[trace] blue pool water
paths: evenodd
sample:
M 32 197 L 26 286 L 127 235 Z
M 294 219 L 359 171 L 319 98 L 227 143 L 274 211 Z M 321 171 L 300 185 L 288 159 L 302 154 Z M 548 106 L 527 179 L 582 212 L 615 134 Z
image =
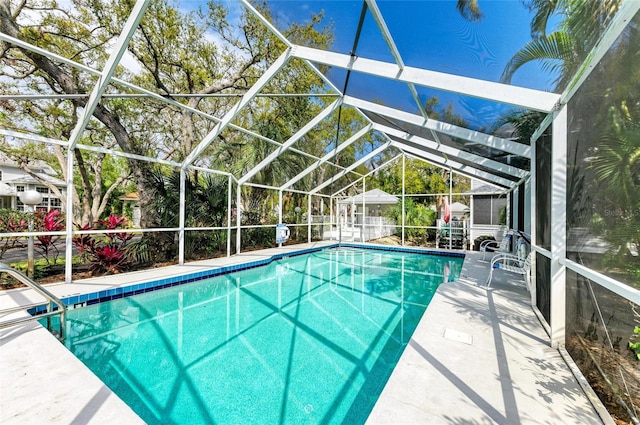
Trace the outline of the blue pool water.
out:
M 457 257 L 340 248 L 321 251 L 274 261 L 269 265 L 68 311 L 69 329 L 65 345 L 149 424 L 178 424 L 215 423 L 225 424 L 326 423 L 364 423 L 439 284 L 457 279 L 464 259 Z

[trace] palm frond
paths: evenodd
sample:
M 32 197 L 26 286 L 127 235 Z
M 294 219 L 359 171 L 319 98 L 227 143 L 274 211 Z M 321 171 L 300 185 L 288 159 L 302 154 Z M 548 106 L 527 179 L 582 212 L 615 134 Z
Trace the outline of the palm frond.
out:
M 458 0 L 456 7 L 460 14 L 466 19 L 472 22 L 476 22 L 480 20 L 483 16 L 479 6 L 478 0 Z
M 563 0 L 530 0 L 524 3 L 529 9 L 535 13 L 530 24 L 532 38 L 538 38 L 546 35 L 547 26 L 550 18 L 559 8 Z
M 507 64 L 501 78 L 501 82 L 506 83 L 510 83 L 514 73 L 527 63 L 535 61 L 543 61 L 543 68 L 554 70 L 559 66 L 565 68 L 567 63 L 573 63 L 573 45 L 571 37 L 564 31 L 557 31 L 548 35 L 533 40 L 529 42 L 518 51 L 514 55 Z

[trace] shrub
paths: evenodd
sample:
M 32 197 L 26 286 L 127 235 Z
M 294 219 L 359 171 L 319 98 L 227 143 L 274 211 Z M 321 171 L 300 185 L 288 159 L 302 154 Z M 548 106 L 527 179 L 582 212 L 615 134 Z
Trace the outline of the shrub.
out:
M 0 232 L 5 233 L 19 233 L 28 231 L 28 214 L 23 212 L 7 209 L 0 209 Z M 9 237 L 4 237 L 0 238 L 0 260 L 6 251 L 11 248 L 24 246 L 21 241 L 22 238 L 17 236 L 13 236 Z
M 410 198 L 405 200 L 405 226 L 434 226 L 436 219 L 436 212 L 425 205 L 414 201 Z M 422 244 L 435 237 L 435 229 L 408 228 L 405 232 L 408 239 L 412 242 Z M 394 220 L 399 225 L 402 221 L 402 206 L 400 203 L 388 209 L 385 215 L 386 217 Z
M 127 255 L 127 244 L 134 234 L 123 232 L 114 232 L 110 233 L 97 235 L 78 235 L 73 238 L 74 243 L 82 256 L 90 262 L 90 269 L 92 274 L 105 273 L 118 273 L 124 271 L 131 263 L 129 255 Z M 112 214 L 106 219 L 98 221 L 95 226 L 86 225 L 82 227 L 78 226 L 78 230 L 118 230 L 126 227 L 127 221 L 124 215 L 120 217 Z
M 65 219 L 63 214 L 58 210 L 51 210 L 48 212 L 39 212 L 35 214 L 35 227 L 37 231 L 50 232 L 60 231 L 65 229 Z M 62 237 L 58 235 L 38 235 L 36 237 L 38 242 L 36 247 L 48 265 L 56 264 L 59 255 L 59 251 L 56 244 Z M 53 258 L 50 257 L 53 253 Z

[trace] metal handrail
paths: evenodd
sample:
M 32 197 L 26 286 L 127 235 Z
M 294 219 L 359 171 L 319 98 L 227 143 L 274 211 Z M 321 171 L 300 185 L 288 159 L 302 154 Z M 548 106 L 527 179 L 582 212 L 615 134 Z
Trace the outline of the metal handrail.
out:
M 0 262 L 0 274 L 5 273 L 12 276 L 20 282 L 32 289 L 45 298 L 48 305 L 46 313 L 38 315 L 8 320 L 0 322 L 0 329 L 43 318 L 47 318 L 47 329 L 51 332 L 51 322 L 50 318 L 55 315 L 60 315 L 60 321 L 58 339 L 62 341 L 65 336 L 65 327 L 66 307 L 64 303 L 57 297 L 37 283 L 22 273 L 10 267 L 4 263 Z M 35 303 L 14 308 L 0 310 L 0 314 L 18 311 L 27 311 L 28 309 L 43 305 L 44 303 Z

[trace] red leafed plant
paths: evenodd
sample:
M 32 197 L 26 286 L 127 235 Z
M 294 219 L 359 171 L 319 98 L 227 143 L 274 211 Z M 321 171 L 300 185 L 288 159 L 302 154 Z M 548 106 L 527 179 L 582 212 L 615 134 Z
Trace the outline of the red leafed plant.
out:
M 123 261 L 124 253 L 120 248 L 108 246 L 100 246 L 95 249 L 94 254 L 95 258 L 99 264 L 99 269 L 106 269 L 107 272 L 116 273 L 122 271 L 123 265 Z
M 74 236 L 73 241 L 81 255 L 90 262 L 90 269 L 93 274 L 106 273 L 119 273 L 126 269 L 129 264 L 126 254 L 125 248 L 127 243 L 133 236 L 133 234 L 124 232 L 113 232 L 104 234 L 96 235 L 81 234 Z M 78 230 L 84 231 L 89 230 L 118 230 L 126 227 L 127 223 L 127 219 L 123 216 L 112 215 L 104 219 L 99 221 L 93 226 L 88 225 L 82 226 L 78 226 Z
M 65 229 L 65 219 L 63 214 L 58 210 L 51 210 L 48 212 L 38 212 L 35 217 L 36 219 L 37 230 L 44 232 L 53 232 L 60 231 Z M 47 262 L 47 264 L 51 264 L 51 259 L 53 264 L 56 264 L 59 254 L 59 250 L 56 244 L 61 238 L 61 235 L 39 235 L 36 237 L 38 242 L 36 246 L 40 253 Z

